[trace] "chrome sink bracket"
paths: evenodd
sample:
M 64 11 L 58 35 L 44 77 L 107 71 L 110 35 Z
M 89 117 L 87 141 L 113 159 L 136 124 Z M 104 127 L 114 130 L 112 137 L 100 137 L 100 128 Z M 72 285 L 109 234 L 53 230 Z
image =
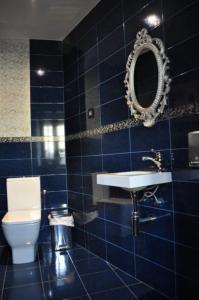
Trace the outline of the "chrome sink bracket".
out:
M 162 218 L 171 216 L 171 213 L 169 213 L 159 216 L 152 216 L 144 218 L 140 218 L 140 224 L 143 223 L 152 222 Z
M 136 192 L 130 192 L 130 194 L 132 202 L 133 210 L 131 216 L 132 226 L 132 230 L 133 236 L 137 236 L 139 232 L 139 210 L 138 205 L 139 207 L 138 200 L 138 196 Z
M 138 192 L 130 192 L 129 191 L 132 202 L 133 210 L 131 214 L 132 228 L 132 232 L 133 236 L 137 237 L 140 231 L 140 224 L 145 223 L 147 223 L 152 222 L 165 217 L 170 216 L 170 213 L 165 214 L 161 216 L 151 216 L 144 218 L 140 218 L 139 207 L 139 201 L 141 201 L 141 200 L 138 196 Z

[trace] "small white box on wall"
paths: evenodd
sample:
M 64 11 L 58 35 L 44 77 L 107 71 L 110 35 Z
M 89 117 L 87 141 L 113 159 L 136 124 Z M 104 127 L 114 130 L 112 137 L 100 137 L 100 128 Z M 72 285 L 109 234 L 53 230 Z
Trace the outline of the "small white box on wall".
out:
M 189 166 L 192 167 L 199 167 L 199 131 L 188 132 L 188 138 L 189 156 Z

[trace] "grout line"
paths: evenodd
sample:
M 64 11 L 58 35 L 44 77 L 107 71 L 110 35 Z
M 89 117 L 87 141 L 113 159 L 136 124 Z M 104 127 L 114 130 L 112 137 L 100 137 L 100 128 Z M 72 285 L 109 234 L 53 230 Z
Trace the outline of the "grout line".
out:
M 33 159 L 33 143 L 31 142 L 29 143 L 30 151 L 30 156 L 31 170 L 31 176 L 34 176 L 34 172 Z
M 69 158 L 70 158 L 74 159 L 83 157 L 84 158 L 104 156 L 120 155 L 131 154 L 142 154 L 149 153 L 150 151 L 150 149 L 146 150 L 134 151 L 133 152 L 129 151 L 123 152 L 117 152 L 107 153 L 103 153 L 86 155 L 70 156 L 66 156 Z M 163 149 L 154 149 L 156 150 L 164 152 L 162 151 L 168 151 L 172 150 L 169 148 L 165 148 Z M 173 150 L 185 150 L 188 148 L 178 148 L 176 149 L 172 149 Z M 124 128 L 126 129 L 121 129 L 123 130 L 127 130 L 130 128 Z M 77 174 L 79 173 L 75 173 L 73 174 Z M 71 174 L 72 176 L 72 173 Z
M 73 265 L 76 272 L 79 278 L 86 293 L 89 299 L 90 300 L 92 300 L 86 288 L 86 286 L 85 286 L 83 281 L 74 263 L 69 252 L 68 251 L 68 255 L 72 263 L 72 265 Z
M 197 4 L 198 1 L 197 0 L 193 0 L 192 2 L 184 6 L 179 9 L 173 14 L 168 17 L 165 21 L 165 23 L 166 23 L 172 19 L 173 18 L 180 14 L 185 10 L 190 7 L 196 4 Z
M 174 243 L 174 241 L 172 240 L 170 240 L 161 236 L 159 236 L 155 234 L 154 234 L 141 230 L 141 232 L 145 234 L 153 237 L 170 243 Z M 113 224 L 126 229 L 131 230 L 131 227 L 126 225 L 124 225 L 120 223 L 118 223 L 114 221 L 106 219 L 99 217 L 97 218 L 104 221 L 105 221 L 105 222 Z M 115 245 L 120 248 L 132 254 L 134 252 L 131 252 L 128 250 L 117 245 L 110 242 L 110 241 L 106 241 L 113 245 Z M 81 210 L 79 210 L 75 209 L 75 211 L 81 212 Z M 97 237 L 98 238 L 103 239 L 99 237 L 93 234 L 91 234 Z M 77 227 L 81 230 L 82 230 L 81 227 Z M 68 207 L 72 209 L 74 208 Z M 104 238 L 103 240 L 105 241 Z
M 174 242 L 173 249 L 173 260 L 174 274 L 175 272 L 174 279 L 174 295 L 175 299 L 179 298 L 177 296 L 177 286 L 176 269 L 176 234 L 175 217 L 175 213 L 174 196 L 174 186 L 172 181 L 172 197 L 173 213 L 172 223 L 173 227 L 173 238 Z M 172 165 L 172 158 L 171 160 L 171 167 Z M 170 132 L 170 137 L 171 135 L 171 130 Z
M 151 236 L 155 238 L 159 239 L 166 242 L 174 244 L 174 241 L 172 240 L 167 239 L 163 237 L 153 234 L 150 233 L 145 231 L 140 231 L 146 235 Z
M 49 190 L 46 190 L 46 194 L 58 193 L 67 192 L 67 189 L 63 190 L 57 190 L 53 191 Z
M 115 268 L 115 270 L 120 270 L 120 271 L 128 276 L 135 278 L 140 283 L 130 284 L 129 285 L 125 284 L 126 287 L 126 285 L 128 286 L 132 286 L 140 284 L 143 284 L 147 286 L 158 293 L 168 298 L 169 299 L 174 300 L 172 299 L 168 296 L 161 292 L 155 288 L 152 287 L 143 281 L 139 279 L 138 279 L 134 276 L 133 276 L 125 271 L 111 264 L 107 261 L 103 260 L 105 259 L 103 258 L 98 255 L 94 254 L 96 257 L 105 262 L 109 265 L 110 269 L 112 270 L 110 266 L 116 267 Z M 88 252 L 92 254 L 94 253 L 87 249 L 86 249 Z M 104 291 L 99 291 L 101 292 L 91 293 L 93 294 L 97 294 L 102 292 Z M 83 249 L 85 249 L 85 248 L 81 246 L 80 248 Z M 191 280 L 194 282 L 198 283 L 197 281 Z M 115 289 L 111 289 L 109 290 L 113 290 Z M 117 289 L 118 289 L 118 288 L 114 288 Z M 185 276 L 184 278 L 186 278 Z M 188 277 L 187 279 L 189 279 Z M 120 288 L 122 287 L 118 287 Z M 107 291 L 106 289 L 105 291 Z
M 54 278 L 55 279 L 46 280 L 42 281 L 45 283 L 49 282 L 53 282 L 57 280 L 60 280 L 61 281 L 67 278 L 67 274 L 66 276 L 60 277 L 56 277 L 56 279 Z M 99 274 L 104 272 L 108 270 L 101 270 L 103 271 L 94 272 L 82 274 L 79 275 L 82 277 L 84 277 L 89 276 L 93 274 Z M 30 285 L 32 284 L 28 284 L 26 285 Z M 48 267 L 47 265 L 46 267 Z
M 85 296 L 77 296 L 79 297 L 70 297 L 66 299 L 62 299 L 65 300 L 81 300 L 83 299 L 81 298 Z
M 55 105 L 61 106 L 59 105 L 64 105 L 64 102 L 31 102 L 32 107 L 34 105 L 40 105 L 38 106 L 43 105 L 52 105 L 57 106 Z
M 31 88 L 34 88 L 39 89 L 37 88 L 42 89 L 49 88 L 49 89 L 53 88 L 54 89 L 62 89 L 63 91 L 64 87 L 65 86 L 37 86 L 31 85 Z
M 131 285 L 136 285 L 144 282 L 140 281 L 142 280 L 136 279 L 136 277 L 128 273 L 124 270 L 120 269 L 121 268 L 114 266 L 112 263 L 111 265 L 115 267 L 115 271 L 118 270 L 125 274 L 126 275 L 133 278 L 137 280 L 138 282 L 134 284 L 128 284 Z
M 125 287 L 132 286 L 136 285 L 143 284 L 147 286 L 151 289 L 164 296 L 168 298 L 168 299 L 172 299 L 166 295 L 158 290 L 152 287 L 151 286 L 144 282 L 139 279 L 137 279 L 138 283 L 132 284 L 128 284 L 130 285 L 125 284 Z M 95 255 L 101 260 L 105 262 L 109 265 L 109 266 L 112 271 L 111 266 L 115 267 L 114 271 L 115 270 L 116 272 L 116 270 L 120 270 L 120 271 L 128 276 L 136 279 L 135 276 L 133 276 L 125 271 L 113 265 L 106 261 L 101 257 L 95 254 L 93 255 Z M 98 291 L 100 292 L 93 293 L 90 295 L 95 294 L 99 294 L 105 291 L 109 291 L 122 288 L 123 287 L 119 287 L 115 288 L 106 290 Z M 92 252 L 87 249 L 86 249 L 89 253 L 93 254 L 93 252 Z M 84 247 L 80 247 L 83 249 L 84 249 Z
M 141 124 L 133 119 L 129 118 L 131 119 L 127 119 L 109 124 L 107 124 L 97 128 L 84 130 L 76 133 L 72 133 L 66 136 L 66 140 L 67 142 L 71 140 L 82 139 L 88 137 L 97 136 L 101 134 L 104 134 L 112 132 L 117 132 L 124 129 L 134 127 L 140 126 Z M 188 117 L 197 115 L 199 110 L 199 106 L 197 104 L 193 103 L 193 104 L 186 105 L 182 105 L 172 110 L 170 109 L 165 110 L 159 121 L 166 121 L 170 119 L 176 120 L 175 119 L 177 118 Z
M 39 269 L 39 266 L 28 266 L 30 267 L 25 266 L 27 267 L 22 268 L 24 267 L 16 269 L 9 269 L 8 267 L 7 272 L 7 273 L 12 272 L 16 272 L 14 271 L 21 272 L 26 270 Z M 31 282 L 30 284 L 26 284 L 28 285 L 32 284 Z
M 141 258 L 141 259 L 146 261 L 159 267 L 160 268 L 161 268 L 168 271 L 168 272 L 173 273 L 174 273 L 174 270 L 172 269 L 170 269 L 162 265 L 161 265 L 158 263 L 151 260 L 136 253 L 136 257 Z
M 3 279 L 2 287 L 0 299 L 3 300 L 3 296 L 5 287 L 6 274 L 7 274 L 8 263 L 9 257 L 7 253 L 6 265 Z
M 115 79 L 115 78 L 120 76 L 123 75 L 125 76 L 125 69 L 124 71 L 117 73 L 117 74 L 110 77 L 103 81 L 101 81 L 96 85 L 95 85 L 87 90 L 85 91 L 87 92 L 83 92 L 73 97 L 66 101 L 64 102 L 67 104 L 73 101 L 74 99 L 79 97 L 92 90 L 97 89 L 95 88 L 99 87 L 104 84 L 113 79 Z M 73 83 L 82 77 L 83 77 L 88 74 L 87 73 L 91 71 L 91 70 L 96 68 L 96 66 L 89 68 L 85 73 L 82 73 L 80 77 L 77 77 L 68 83 L 64 85 L 65 88 L 72 83 Z M 99 69 L 98 70 L 99 72 Z
M 83 189 L 84 184 L 83 169 L 83 160 L 81 156 L 80 161 L 80 169 L 81 175 L 80 173 L 81 181 L 81 185 Z M 87 239 L 85 227 L 85 224 L 83 224 L 83 229 L 84 245 L 86 249 L 87 247 Z M 85 205 L 84 194 L 81 194 L 81 199 L 82 203 L 83 213 L 85 210 Z M 83 145 L 82 144 L 82 140 L 80 140 L 80 151 L 82 154 L 82 149 Z M 80 110 L 80 107 L 79 108 Z
M 56 174 L 52 174 L 54 173 L 50 174 L 42 174 L 38 175 L 34 174 L 35 177 L 39 176 L 42 177 L 47 177 L 50 176 L 48 177 L 53 176 L 66 176 L 68 175 L 64 173 Z M 0 176 L 0 179 L 4 179 L 9 178 L 14 176 Z M 32 177 L 32 175 L 26 175 L 26 177 Z M 17 177 L 15 178 L 22 177 L 20 175 L 19 176 L 15 176 L 13 177 Z M 11 158 L 10 160 L 12 160 Z
M 45 298 L 45 294 L 44 283 L 42 275 L 41 266 L 39 252 L 37 249 L 38 256 L 39 270 L 40 271 L 41 283 L 43 292 L 44 300 Z
M 190 246 L 177 242 L 175 242 L 175 246 L 178 246 L 189 249 L 194 251 L 199 252 L 199 249 L 198 248 L 194 248 Z
M 101 293 L 115 291 L 125 288 L 127 286 L 121 285 L 123 286 L 119 286 L 114 288 L 110 288 L 106 289 L 91 293 L 91 297 L 93 295 L 100 295 Z
M 152 3 L 154 1 L 149 1 L 149 2 L 138 10 L 135 14 L 130 16 L 126 19 L 123 18 L 123 24 L 126 24 L 129 20 L 134 18 L 137 15 L 144 9 Z M 163 23 L 167 22 L 169 20 L 173 17 L 174 17 L 183 11 L 183 10 L 196 3 L 198 1 L 193 1 L 192 3 L 186 6 L 185 6 L 179 10 L 173 15 L 172 15 L 164 22 Z M 69 65 L 72 66 L 73 64 L 77 64 L 81 58 L 89 52 L 93 48 L 97 46 L 95 45 L 94 45 L 88 49 L 84 54 L 80 56 L 71 64 Z M 90 29 L 85 33 L 81 39 L 81 40 L 95 27 L 102 21 L 104 17 L 99 21 Z M 115 31 L 118 27 L 122 25 L 122 23 L 116 27 L 102 39 L 99 41 L 100 43 Z M 114 8 L 115 8 L 118 6 L 116 5 Z M 110 12 L 106 13 L 109 14 Z M 131 44 L 130 42 L 129 44 Z M 128 45 L 127 43 L 126 45 Z
M 45 69 L 45 73 L 64 73 L 64 70 L 55 70 Z M 30 69 L 30 72 L 35 73 L 37 72 L 37 69 Z
M 161 212 L 173 213 L 173 207 L 170 209 L 165 208 L 157 207 L 151 205 L 143 204 L 141 202 L 140 206 L 141 208 L 152 209 L 156 211 Z M 160 217 L 162 216 L 158 216 L 156 217 Z
M 88 233 L 88 234 L 94 237 L 95 237 L 100 240 L 107 243 L 108 244 L 112 245 L 117 248 L 123 251 L 128 253 L 129 254 L 133 255 L 133 252 L 132 252 L 117 245 L 112 243 L 113 242 L 107 241 L 104 240 L 104 239 L 97 236 L 96 235 L 89 232 Z M 156 262 L 145 257 L 141 256 L 137 254 L 135 254 L 136 256 L 141 258 L 142 259 L 147 261 L 159 267 L 160 268 L 164 269 L 170 272 L 173 272 L 173 270 L 168 268 L 169 267 L 167 267 Z M 83 230 L 81 228 L 77 228 L 81 231 Z M 197 251 L 199 251 L 198 249 Z
M 190 73 L 193 72 L 199 71 L 199 66 L 197 66 L 197 67 L 189 69 L 186 71 L 178 74 L 172 77 L 172 80 L 175 80 L 177 77 L 177 79 L 182 76 L 185 76 Z
M 119 286 L 114 288 L 101 290 L 101 291 L 91 293 L 91 297 L 93 295 L 100 295 L 101 293 L 115 291 L 126 288 L 128 288 L 128 286 L 121 285 L 123 286 Z M 138 299 L 137 296 L 136 299 Z M 132 290 L 131 293 L 132 295 Z
M 100 260 L 106 263 L 111 269 L 110 265 L 111 265 L 116 268 L 113 270 L 120 270 L 120 271 L 128 276 L 136 279 L 135 276 L 133 276 L 125 271 L 121 269 L 120 268 L 113 265 L 108 262 L 101 257 L 94 254 L 90 251 L 86 249 L 82 246 L 76 249 L 83 249 L 95 256 Z M 125 284 L 125 286 L 132 286 L 140 284 L 144 284 L 153 290 L 157 291 L 158 293 L 163 295 L 167 297 L 169 300 L 170 298 L 163 293 L 156 289 L 152 287 L 143 281 L 139 279 L 137 279 L 138 283 L 132 284 Z M 5 289 L 10 289 L 16 287 L 22 287 L 31 286 L 38 283 L 42 283 L 40 282 L 33 282 L 35 283 L 31 283 L 22 285 L 13 286 L 4 288 Z M 199 283 L 198 281 L 191 279 L 188 277 L 184 276 L 180 273 L 175 273 L 178 275 L 183 278 L 191 281 L 197 284 Z M 55 280 L 49 280 L 47 281 L 42 281 L 45 282 L 52 282 Z M 108 270 L 104 270 L 104 271 L 95 272 L 95 273 L 99 273 L 107 271 Z M 75 251 L 71 249 L 66 252 L 71 251 Z M 98 292 L 97 293 L 100 293 L 104 291 L 105 290 Z M 89 272 L 89 275 L 94 274 Z M 88 274 L 81 275 L 84 276 L 88 275 Z M 64 277 L 62 278 L 60 278 L 60 280 L 64 279 Z M 92 294 L 96 294 L 96 293 L 92 293 Z M 110 290 L 112 290 L 111 288 Z M 77 296 L 76 298 L 78 298 Z
M 12 160 L 19 161 L 24 161 L 31 160 L 31 157 L 26 157 L 28 158 L 6 158 L 2 159 L 4 158 L 0 159 L 0 161 L 14 161 Z M 6 178 L 11 176 L 5 176 Z M 31 174 L 30 176 L 32 176 Z M 18 177 L 20 177 L 19 175 Z
M 15 289 L 15 288 L 18 289 L 16 288 L 27 287 L 36 285 L 41 284 L 41 281 L 37 281 L 35 282 L 30 283 L 26 284 L 23 284 L 11 286 L 5 287 L 4 290 Z
M 110 10 L 104 14 L 102 18 L 95 23 L 95 25 L 94 25 L 90 28 L 89 29 L 81 38 L 79 42 L 80 42 L 85 38 L 88 33 L 96 27 L 97 33 L 98 31 L 98 27 L 101 22 L 109 15 L 111 14 L 113 10 L 120 6 L 120 4 L 115 4 L 117 5 L 112 6 Z M 106 37 L 105 35 L 104 39 Z M 101 38 L 100 42 L 102 40 Z
M 103 139 L 104 139 L 103 135 L 100 135 L 100 147 L 101 161 L 101 165 L 102 171 L 104 170 L 104 166 L 103 145 Z M 97 34 L 97 55 L 98 63 L 100 59 L 99 49 L 99 45 L 102 40 L 100 42 L 98 36 Z M 104 236 L 106 242 L 107 240 L 107 231 L 106 222 L 104 222 Z M 105 241 L 105 252 L 106 262 L 108 259 L 108 253 L 107 244 Z M 102 110 L 99 104 L 100 112 L 100 128 L 102 125 Z M 101 102 L 101 88 L 102 86 L 100 81 L 99 89 L 100 99 L 100 104 Z M 103 204 L 103 212 L 104 216 L 106 215 L 105 208 L 105 204 Z M 98 75 L 99 81 L 100 79 L 100 68 L 97 69 Z M 113 79 L 118 77 L 121 76 L 122 73 L 120 74 L 115 75 L 112 77 Z M 103 189 L 102 192 L 101 196 L 103 197 Z M 117 7 L 116 5 L 113 9 L 114 9 Z M 111 78 L 110 80 L 112 80 Z M 119 7 L 119 4 L 118 6 Z M 109 82 L 110 84 L 110 81 Z
M 119 276 L 115 270 L 115 268 L 114 270 L 110 264 L 110 267 L 112 271 L 124 285 L 134 297 L 138 300 L 139 300 L 138 296 L 130 289 L 123 279 Z
M 47 56 L 47 57 L 51 56 L 49 57 L 54 56 L 52 57 L 57 56 L 61 57 L 64 55 L 62 54 L 49 54 L 35 53 L 31 53 L 31 50 L 30 52 L 30 56 Z M 31 46 L 30 47 L 31 49 Z
M 112 34 L 112 32 L 116 30 L 119 26 L 123 25 L 123 23 L 127 23 L 130 19 L 132 19 L 139 14 L 139 13 L 153 2 L 155 1 L 153 0 L 149 0 L 149 2 L 143 6 L 139 9 L 138 9 L 136 13 L 130 16 L 126 19 L 122 18 L 122 23 L 116 26 L 112 31 L 107 34 L 101 39 L 100 38 L 99 43 L 106 39 L 108 36 Z M 110 13 L 111 15 L 112 10 L 117 9 L 115 8 L 120 7 L 120 4 L 117 4 L 110 9 L 96 24 L 90 28 L 89 29 L 81 38 L 79 42 L 84 39 L 87 34 L 96 27 L 97 33 L 98 31 L 98 27 L 99 23 L 101 23 L 105 17 L 107 17 Z M 95 45 L 91 46 L 84 54 L 80 56 L 73 62 L 68 66 L 72 66 L 73 64 L 77 64 L 79 60 L 93 48 L 96 47 L 96 43 Z M 98 39 L 98 34 L 97 37 Z
M 116 102 L 117 100 L 117 102 L 121 100 L 125 97 L 125 94 L 121 96 L 107 101 L 105 103 L 101 103 L 97 105 L 95 105 L 91 106 L 95 109 L 99 109 L 104 108 L 104 106 L 111 104 L 112 102 Z M 80 116 L 86 114 L 87 111 L 85 109 L 84 111 L 76 113 L 72 115 L 67 117 L 66 120 L 66 121 L 70 121 L 70 119 L 74 119 L 75 117 Z M 70 102 L 66 102 L 66 105 L 70 104 L 73 100 L 68 101 Z M 79 95 L 81 96 L 86 95 L 84 94 L 86 93 L 82 93 L 82 94 Z M 100 127 L 104 125 L 100 124 Z
M 199 179 L 195 180 L 197 181 L 192 180 L 188 180 L 178 179 L 173 179 L 173 182 L 176 183 L 181 183 L 194 184 L 198 184 L 199 183 Z
M 4 290 L 17 288 L 24 287 L 33 286 L 34 285 L 41 284 L 41 280 L 39 281 L 35 281 L 30 283 L 24 284 L 19 284 L 5 287 Z
M 141 281 L 140 283 L 131 285 L 127 285 L 130 286 L 128 287 L 133 286 L 141 284 L 140 285 L 142 284 L 150 288 L 151 290 L 152 291 L 158 292 L 156 293 L 165 297 L 170 300 L 175 300 L 169 296 L 165 294 L 159 290 L 151 286 L 145 282 Z
M 93 253 L 93 257 L 87 258 L 78 259 L 74 261 L 74 264 L 88 260 L 96 259 L 99 258 L 94 256 L 95 254 L 94 255 Z M 85 248 L 86 250 L 88 249 L 86 248 Z M 89 274 L 90 274 L 90 273 L 89 272 Z
M 188 213 L 183 212 L 176 210 L 174 210 L 174 214 L 180 215 L 188 217 L 197 218 L 199 218 L 199 215 L 196 215 Z
M 98 258 L 103 261 L 105 261 L 104 258 L 103 258 L 100 256 L 96 254 L 88 249 L 83 247 L 82 245 L 80 248 L 85 250 L 91 254 L 91 255 L 95 255 L 96 257 L 97 258 Z M 108 264 L 110 263 L 108 262 L 107 262 Z
M 89 68 L 85 70 L 83 71 L 85 72 L 80 73 L 77 78 L 83 77 L 82 76 L 86 73 L 90 71 L 95 67 L 100 67 L 101 64 L 106 62 L 109 59 L 120 52 L 122 52 L 122 49 L 125 53 L 125 47 L 123 46 L 121 47 L 109 55 L 104 58 L 100 61 L 94 64 Z M 108 78 L 101 82 L 100 83 L 104 82 L 108 80 L 112 77 L 116 77 L 119 74 L 123 73 L 124 71 L 125 73 L 125 67 L 124 65 L 124 69 L 116 75 L 111 76 L 110 78 Z M 78 79 L 74 79 L 73 81 L 77 80 Z M 72 82 L 71 80 L 70 84 Z M 66 86 L 65 84 L 64 87 Z M 95 47 L 97 47 L 96 45 Z
M 88 52 L 92 50 L 96 47 L 101 44 L 108 38 L 113 34 L 121 27 L 123 28 L 123 20 L 120 24 L 115 27 L 114 28 L 113 30 L 106 35 L 105 36 L 105 37 L 100 40 L 98 39 L 98 41 L 92 46 L 81 55 L 76 62 L 77 65 L 78 61 L 88 54 Z M 98 36 L 96 37 L 98 38 Z
M 174 49 L 182 45 L 195 38 L 198 37 L 199 33 L 199 32 L 197 32 L 193 34 L 184 39 L 179 41 L 174 44 L 173 44 L 167 48 L 168 53 Z
M 109 271 L 108 264 L 106 260 L 103 261 L 106 263 L 107 263 L 107 269 L 97 271 L 86 273 L 81 274 L 82 277 L 91 276 L 89 275 L 104 273 L 108 271 Z M 99 259 L 98 257 L 97 259 Z
M 199 281 L 195 280 L 180 273 L 176 272 L 175 275 L 177 275 L 182 278 L 186 280 L 190 281 L 198 285 L 199 285 Z M 181 300 L 180 298 L 179 300 Z
M 99 87 L 109 81 L 110 81 L 118 76 L 121 76 L 123 73 L 125 76 L 125 70 L 124 70 L 110 77 L 87 90 L 86 92 L 88 92 Z M 93 69 L 97 67 L 95 66 L 99 67 L 100 63 L 98 63 L 87 70 L 78 76 L 74 79 L 69 82 L 62 87 L 54 87 L 57 88 L 63 88 L 73 83 L 79 79 L 84 76 Z M 195 67 L 195 68 L 188 69 L 187 71 L 180 73 L 172 77 L 172 79 L 174 79 L 187 74 L 193 71 L 197 71 L 199 68 L 199 67 Z M 74 99 L 84 95 L 86 93 L 84 92 L 73 97 L 66 101 L 64 102 L 67 104 L 68 104 L 74 100 Z M 39 88 L 45 88 L 45 87 L 49 88 L 52 86 L 42 86 Z M 77 115 L 79 114 L 75 114 L 67 118 L 68 119 Z M 109 102 L 119 99 L 119 98 L 108 101 Z M 33 87 L 38 88 L 38 86 L 31 86 Z M 82 113 L 86 112 L 84 111 L 85 112 L 80 112 Z M 54 88 L 53 85 L 52 88 Z M 106 104 L 108 103 L 103 103 Z M 123 97 L 119 97 L 121 98 Z
M 54 118 L 56 119 L 48 118 L 40 118 L 42 119 L 38 118 L 32 118 L 31 121 L 42 121 L 40 122 L 47 121 L 65 121 L 65 119 L 63 118 Z M 63 114 L 63 110 L 61 113 Z
M 64 85 L 60 85 L 62 86 L 58 85 L 60 86 L 52 85 L 30 85 L 30 88 L 55 88 L 64 89 Z

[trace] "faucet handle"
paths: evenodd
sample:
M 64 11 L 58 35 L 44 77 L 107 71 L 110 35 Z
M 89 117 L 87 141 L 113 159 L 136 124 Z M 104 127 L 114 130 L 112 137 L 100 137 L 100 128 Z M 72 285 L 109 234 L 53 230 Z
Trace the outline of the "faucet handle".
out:
M 151 152 L 157 155 L 159 152 L 160 154 L 160 152 L 153 149 L 151 149 Z
M 162 153 L 159 151 L 155 151 L 154 149 L 150 150 L 155 154 L 155 159 L 161 163 L 162 161 Z
M 162 159 L 162 155 L 160 151 L 157 151 L 156 154 L 157 158 Z
M 150 151 L 153 153 L 156 153 L 160 151 L 156 151 L 156 150 L 152 148 Z

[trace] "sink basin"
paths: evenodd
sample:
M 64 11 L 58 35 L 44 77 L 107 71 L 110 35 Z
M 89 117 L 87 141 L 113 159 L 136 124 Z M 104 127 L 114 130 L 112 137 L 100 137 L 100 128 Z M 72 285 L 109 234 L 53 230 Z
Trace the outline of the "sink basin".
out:
M 162 184 L 171 182 L 172 180 L 171 172 L 165 172 L 145 171 L 132 171 L 128 172 L 108 173 L 101 174 L 97 174 L 97 184 L 109 186 L 113 186 L 122 188 L 129 191 L 137 191 L 142 190 L 149 186 Z

